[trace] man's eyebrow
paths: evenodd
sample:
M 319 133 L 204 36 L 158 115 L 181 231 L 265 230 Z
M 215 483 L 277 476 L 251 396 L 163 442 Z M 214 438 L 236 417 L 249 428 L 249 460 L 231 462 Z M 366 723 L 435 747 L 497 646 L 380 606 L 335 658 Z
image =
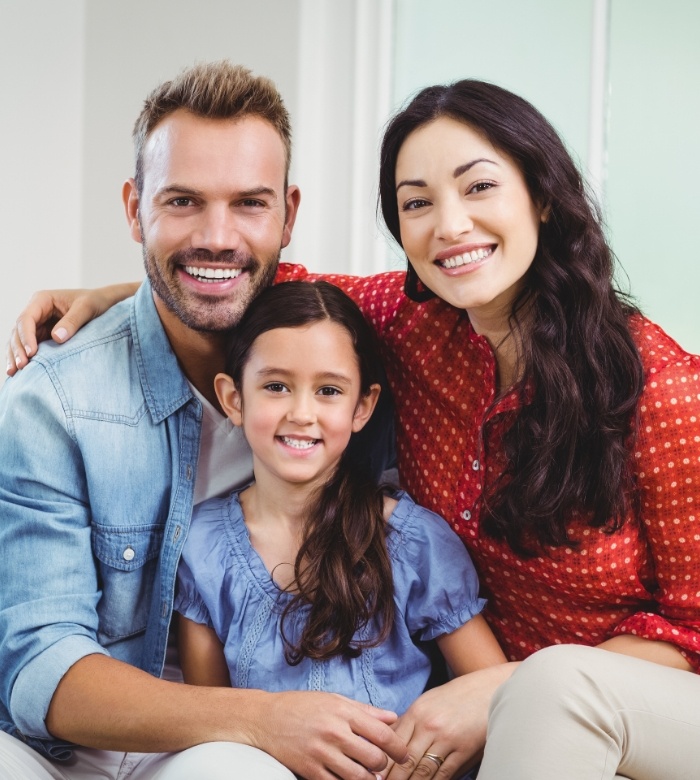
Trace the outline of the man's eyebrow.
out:
M 204 192 L 191 187 L 174 183 L 162 188 L 157 194 L 158 196 L 179 195 L 186 195 L 198 197 L 202 196 Z M 266 196 L 277 198 L 277 192 L 272 188 L 263 185 L 236 193 L 237 197 L 242 198 L 246 198 Z
M 457 167 L 453 172 L 453 178 L 458 178 L 477 164 L 481 162 L 491 163 L 489 164 L 497 165 L 498 163 L 487 158 L 478 158 Z M 427 187 L 425 180 L 419 179 L 410 180 L 406 179 L 399 182 L 396 187 L 396 191 L 402 186 Z

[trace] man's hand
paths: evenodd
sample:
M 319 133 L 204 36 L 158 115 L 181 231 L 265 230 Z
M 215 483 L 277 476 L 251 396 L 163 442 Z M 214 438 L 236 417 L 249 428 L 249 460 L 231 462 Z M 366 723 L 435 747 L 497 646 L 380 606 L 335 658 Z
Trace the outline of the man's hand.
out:
M 274 693 L 275 703 L 265 714 L 265 721 L 259 724 L 259 730 L 251 736 L 251 744 L 271 754 L 295 773 L 309 780 L 331 780 L 339 777 L 345 780 L 373 780 L 388 764 L 387 755 L 392 761 L 403 762 L 408 758 L 405 742 L 389 726 L 397 720 L 395 714 L 333 694 L 308 692 Z
M 30 358 L 36 353 L 39 342 L 52 338 L 59 343 L 63 343 L 73 336 L 77 330 L 91 320 L 103 313 L 114 304 L 135 293 L 139 284 L 127 283 L 104 287 L 93 290 L 71 289 L 41 291 L 34 294 L 25 308 L 20 314 L 12 331 L 6 348 L 7 366 L 7 375 L 12 376 L 20 369 L 27 365 Z
M 480 758 L 485 744 L 489 705 L 495 690 L 511 675 L 517 664 L 506 663 L 473 672 L 459 677 L 420 696 L 394 726 L 395 731 L 408 745 L 409 758 L 404 762 L 390 764 L 388 772 L 382 772 L 382 777 L 389 780 L 406 780 L 410 778 L 436 778 L 443 780 L 458 776 L 476 764 Z

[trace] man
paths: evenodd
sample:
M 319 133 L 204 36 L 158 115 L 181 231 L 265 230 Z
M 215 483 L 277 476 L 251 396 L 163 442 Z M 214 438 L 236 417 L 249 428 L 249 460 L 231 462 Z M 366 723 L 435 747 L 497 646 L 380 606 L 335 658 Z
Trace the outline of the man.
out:
M 309 692 L 277 694 L 246 690 L 199 688 L 161 679 L 171 616 L 176 567 L 194 503 L 246 483 L 252 474 L 250 455 L 237 430 L 226 428 L 213 392 L 213 378 L 223 367 L 223 341 L 254 296 L 275 278 L 281 248 L 288 244 L 299 204 L 299 189 L 286 183 L 290 154 L 290 120 L 273 83 L 227 63 L 193 67 L 151 93 L 135 126 L 136 176 L 124 184 L 123 198 L 132 237 L 142 244 L 148 280 L 133 299 L 120 304 L 64 346 L 47 345 L 20 376 L 6 383 L 0 396 L 0 548 L 4 550 L 0 589 L 1 674 L 0 683 L 0 764 L 5 778 L 37 778 L 293 778 L 292 772 L 308 777 L 370 778 L 390 760 L 404 761 L 406 747 L 391 729 L 392 714 L 330 694 Z

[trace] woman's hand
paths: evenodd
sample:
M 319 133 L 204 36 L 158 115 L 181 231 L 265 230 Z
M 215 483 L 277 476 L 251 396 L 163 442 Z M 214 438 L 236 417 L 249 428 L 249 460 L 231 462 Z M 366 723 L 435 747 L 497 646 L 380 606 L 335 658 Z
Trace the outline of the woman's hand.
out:
M 34 294 L 25 308 L 20 314 L 12 331 L 7 346 L 7 375 L 12 376 L 27 364 L 30 357 L 36 353 L 38 343 L 51 337 L 59 343 L 63 343 L 73 336 L 78 329 L 104 312 L 118 302 L 135 293 L 139 283 L 127 283 L 108 286 L 92 290 L 70 289 L 41 291 Z
M 418 698 L 394 726 L 395 731 L 408 744 L 409 760 L 401 764 L 390 765 L 381 775 L 386 780 L 406 780 L 410 778 L 437 778 L 441 780 L 458 776 L 477 763 L 484 749 L 489 708 L 494 692 L 513 672 L 518 664 L 506 663 L 480 670 L 458 677 L 443 685 L 428 691 Z

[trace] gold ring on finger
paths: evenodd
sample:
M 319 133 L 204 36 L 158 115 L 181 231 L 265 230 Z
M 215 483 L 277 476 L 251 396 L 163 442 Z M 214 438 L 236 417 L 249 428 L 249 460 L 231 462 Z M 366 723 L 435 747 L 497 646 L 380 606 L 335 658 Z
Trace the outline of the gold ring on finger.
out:
M 445 759 L 437 754 L 426 752 L 422 757 L 432 761 L 436 764 L 438 768 L 444 763 Z

